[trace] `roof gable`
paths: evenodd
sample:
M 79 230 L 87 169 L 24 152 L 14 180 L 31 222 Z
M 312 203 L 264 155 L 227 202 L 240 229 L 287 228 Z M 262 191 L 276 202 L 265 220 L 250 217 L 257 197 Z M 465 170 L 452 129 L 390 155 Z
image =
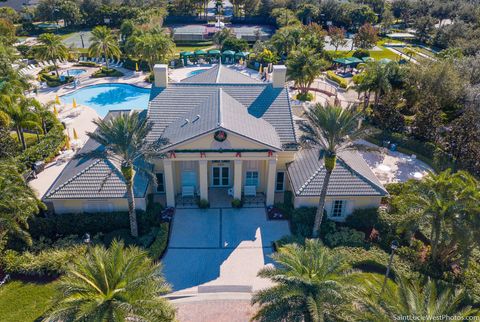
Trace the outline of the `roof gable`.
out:
M 212 109 L 217 109 L 219 101 L 211 98 L 217 96 L 221 88 L 225 101 L 230 100 L 236 108 L 229 109 L 229 103 L 223 112 L 232 114 L 231 119 L 236 120 L 241 119 L 244 125 L 240 130 L 236 128 L 237 124 L 229 124 L 231 130 L 249 138 L 285 149 L 286 146 L 296 148 L 297 143 L 290 104 L 287 91 L 283 88 L 274 88 L 269 84 L 194 84 L 174 83 L 165 88 L 153 88 L 149 105 L 148 116 L 153 123 L 153 128 L 149 135 L 149 140 L 154 140 L 162 136 L 173 142 L 179 142 L 179 137 L 183 137 L 187 134 L 180 134 L 180 125 L 185 123 L 185 118 L 192 122 L 199 114 L 201 119 L 201 125 L 211 129 L 217 118 L 214 113 L 209 113 L 206 109 L 208 104 Z M 258 134 L 258 128 L 254 124 L 268 129 L 268 133 Z M 273 130 L 280 143 L 273 142 L 274 138 Z M 200 123 L 196 135 L 202 133 Z M 269 137 L 257 137 L 257 135 L 266 135 Z M 187 137 L 195 137 L 188 133 Z M 208 122 L 205 118 L 212 118 Z M 232 98 L 227 98 L 225 94 Z
M 225 92 L 222 88 L 219 88 L 210 95 L 205 98 L 201 104 L 184 114 L 184 118 L 179 118 L 166 127 L 163 136 L 169 139 L 169 144 L 165 149 L 169 149 L 174 146 L 197 137 L 203 134 L 222 129 L 234 133 L 275 149 L 281 149 L 281 145 L 280 140 L 274 127 L 262 118 L 252 116 L 246 107 Z
M 210 84 L 218 83 L 216 84 L 261 84 L 262 82 L 258 80 L 243 74 L 230 68 L 220 64 L 213 67 L 195 75 L 186 78 L 180 81 L 182 83 Z
M 361 156 L 356 151 L 343 151 L 338 155 L 337 164 L 332 174 L 327 191 L 327 196 L 384 196 L 389 194 L 375 176 Z M 288 172 L 294 191 L 297 196 L 304 196 L 309 197 L 319 196 L 322 188 L 326 171 L 323 160 L 319 160 L 319 153 L 318 149 L 305 149 L 295 154 L 295 161 L 288 166 Z

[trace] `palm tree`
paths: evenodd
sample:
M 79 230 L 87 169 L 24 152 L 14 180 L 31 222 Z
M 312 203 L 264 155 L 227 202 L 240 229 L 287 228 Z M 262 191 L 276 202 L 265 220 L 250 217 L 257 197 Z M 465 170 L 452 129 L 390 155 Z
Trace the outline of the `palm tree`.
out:
M 464 289 L 456 289 L 448 285 L 442 285 L 438 282 L 427 278 L 409 280 L 403 277 L 398 277 L 395 283 L 388 283 L 383 293 L 379 295 L 383 277 L 379 275 L 376 277 L 372 277 L 364 281 L 365 285 L 354 292 L 359 312 L 358 321 L 380 322 L 393 321 L 397 320 L 401 316 L 431 317 L 438 316 L 452 316 L 459 317 L 459 321 L 471 316 L 478 316 L 479 312 L 468 305 L 468 296 Z
M 107 71 L 109 68 L 108 62 L 109 58 L 118 58 L 122 55 L 118 45 L 118 40 L 113 34 L 110 29 L 105 26 L 96 26 L 92 31 L 90 40 L 91 44 L 89 48 L 89 54 L 95 56 L 99 56 L 103 55 L 105 58 Z
M 315 147 L 319 148 L 319 160 L 324 160 L 325 171 L 325 175 L 323 183 L 313 229 L 313 236 L 318 237 L 320 227 L 323 217 L 324 212 L 326 195 L 331 175 L 336 165 L 336 161 L 338 153 L 345 150 L 351 150 L 358 146 L 355 141 L 368 136 L 368 130 L 360 125 L 363 113 L 351 106 L 344 108 L 340 106 L 334 106 L 317 104 L 314 108 L 306 112 L 308 121 L 304 122 L 300 125 L 300 129 L 303 133 L 300 139 L 301 144 L 307 148 Z
M 368 103 L 370 95 L 370 92 L 374 92 L 375 96 L 374 107 L 377 108 L 380 101 L 382 95 L 388 92 L 392 89 L 392 80 L 391 78 L 395 76 L 394 71 L 394 65 L 396 68 L 396 62 L 391 62 L 386 64 L 381 62 L 369 62 L 365 64 L 365 69 L 361 77 L 356 77 L 357 89 L 362 92 L 365 92 L 365 104 L 364 109 L 368 108 Z
M 404 51 L 405 52 L 403 53 L 409 57 L 408 61 L 411 61 L 412 57 L 417 54 L 415 50 L 414 49 L 410 47 L 406 47 Z
M 57 77 L 59 76 L 57 63 L 57 59 L 62 59 L 67 58 L 68 54 L 68 49 L 62 41 L 61 37 L 57 35 L 50 33 L 46 33 L 39 36 L 39 40 L 41 44 L 39 49 L 37 52 L 38 57 L 43 60 L 52 60 L 54 65 Z
M 319 240 L 305 240 L 305 247 L 294 244 L 288 244 L 282 247 L 272 257 L 277 266 L 264 268 L 259 272 L 258 277 L 269 279 L 276 284 L 269 288 L 258 291 L 252 296 L 252 304 L 260 304 L 259 309 L 252 320 L 263 322 L 272 321 L 303 321 L 307 322 L 331 320 L 333 321 L 338 314 L 340 305 L 347 302 L 346 281 L 348 277 L 348 267 L 344 265 L 344 258 L 322 245 Z
M 167 56 L 172 53 L 175 45 L 171 38 L 163 33 L 143 33 L 139 35 L 131 37 L 127 46 L 132 48 L 133 53 L 137 56 L 147 61 L 151 72 L 152 71 L 155 63 L 164 61 Z
M 327 68 L 329 64 L 311 49 L 307 47 L 301 47 L 301 48 L 292 52 L 291 53 L 288 58 L 286 64 L 288 68 L 288 77 L 295 82 L 295 86 L 299 88 L 300 94 L 307 95 L 310 87 L 315 79 L 321 72 Z
M 108 250 L 101 246 L 90 248 L 86 256 L 78 259 L 61 279 L 59 283 L 59 291 L 52 309 L 43 321 L 175 321 L 175 312 L 167 300 L 160 296 L 170 291 L 161 274 L 161 264 L 153 262 L 148 256 L 146 252 L 136 247 L 125 248 L 122 242 L 114 240 Z
M 25 139 L 24 134 L 24 130 L 27 129 L 42 131 L 40 124 L 39 116 L 35 112 L 35 108 L 39 108 L 40 103 L 34 99 L 22 96 L 16 101 L 4 106 L 4 112 L 8 115 L 13 126 L 17 134 L 18 139 L 22 146 L 23 150 L 27 148 Z
M 167 141 L 161 138 L 152 143 L 147 142 L 147 136 L 152 128 L 152 124 L 146 117 L 135 111 L 130 113 L 122 113 L 118 116 L 106 119 L 100 119 L 93 121 L 97 128 L 95 132 L 86 134 L 91 138 L 104 146 L 105 150 L 101 152 L 95 151 L 84 154 L 78 154 L 77 158 L 81 158 L 87 155 L 95 157 L 106 157 L 114 160 L 121 164 L 121 172 L 126 185 L 131 232 L 132 236 L 138 237 L 138 229 L 135 206 L 134 189 L 133 191 L 135 171 L 141 171 L 152 176 L 148 166 L 142 166 L 142 160 L 159 150 Z
M 411 219 L 415 225 L 412 229 L 416 230 L 423 223 L 430 227 L 431 259 L 436 260 L 439 247 L 442 239 L 448 239 L 443 236 L 447 225 L 450 226 L 456 215 L 462 212 L 462 205 L 458 200 L 459 195 L 464 188 L 464 183 L 461 177 L 457 174 L 453 174 L 449 170 L 436 174 L 431 173 L 420 182 L 414 181 L 410 181 L 406 183 L 405 193 L 401 194 L 394 200 L 400 209 L 406 213 L 414 214 Z
M 21 238 L 29 244 L 31 244 L 31 237 L 27 231 L 28 225 L 27 221 L 32 215 L 36 214 L 43 205 L 37 200 L 34 193 L 18 172 L 16 165 L 3 161 L 0 164 L 0 195 L 2 196 L 0 199 L 0 241 L 8 234 L 19 236 Z

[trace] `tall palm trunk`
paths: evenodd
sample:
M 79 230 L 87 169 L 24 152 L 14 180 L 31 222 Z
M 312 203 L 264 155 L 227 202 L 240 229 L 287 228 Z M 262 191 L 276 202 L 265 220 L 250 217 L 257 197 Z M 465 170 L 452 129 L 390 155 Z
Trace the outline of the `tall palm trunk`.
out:
M 17 126 L 16 129 L 17 136 L 19 140 L 22 145 L 22 149 L 25 150 L 27 149 L 26 144 L 24 136 L 23 130 L 22 128 Z
M 135 173 L 134 172 L 133 165 L 129 164 L 128 165 L 122 166 L 121 170 L 126 182 L 128 207 L 131 233 L 132 237 L 138 237 L 138 227 L 135 206 L 135 202 L 133 186 Z
M 56 59 L 53 60 L 53 61 L 56 74 L 57 77 L 59 77 L 58 67 L 56 61 Z
M 104 45 L 103 52 L 104 50 L 104 55 L 106 63 L 106 68 L 108 71 L 109 67 L 108 60 L 105 46 Z
M 432 246 L 431 252 L 431 256 L 432 260 L 435 260 L 437 256 L 439 243 L 441 234 L 441 221 L 440 221 L 437 216 L 434 220 L 432 230 L 433 228 L 433 240 L 431 240 Z
M 314 225 L 313 230 L 313 237 L 318 239 L 320 227 L 322 222 L 324 213 L 327 191 L 331 175 L 335 167 L 336 156 L 325 157 L 325 163 L 326 173 L 324 179 L 320 196 L 319 204 L 316 212 Z

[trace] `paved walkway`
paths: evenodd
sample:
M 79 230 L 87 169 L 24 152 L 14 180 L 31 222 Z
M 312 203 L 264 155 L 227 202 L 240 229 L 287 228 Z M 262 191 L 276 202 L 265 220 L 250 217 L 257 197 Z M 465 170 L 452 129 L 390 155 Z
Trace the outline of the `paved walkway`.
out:
M 221 292 L 248 293 L 271 285 L 270 281 L 257 277 L 258 271 L 264 266 L 273 263 L 269 257 L 272 252 L 272 242 L 290 233 L 287 221 L 268 221 L 264 208 L 233 209 L 225 208 L 204 210 L 196 209 L 177 209 L 173 222 L 169 246 L 166 254 L 162 261 L 164 266 L 164 273 L 167 280 L 172 286 L 174 292 L 172 296 Z

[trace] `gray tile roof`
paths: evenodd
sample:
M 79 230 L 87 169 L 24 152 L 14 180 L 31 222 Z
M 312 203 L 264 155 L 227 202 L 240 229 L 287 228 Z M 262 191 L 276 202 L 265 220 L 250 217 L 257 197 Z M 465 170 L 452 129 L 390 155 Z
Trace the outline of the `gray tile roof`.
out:
M 53 199 L 85 199 L 126 198 L 126 185 L 120 171 L 120 166 L 116 161 L 108 159 L 101 159 L 90 157 L 83 157 L 70 160 L 43 198 L 46 201 Z M 145 174 L 137 173 L 134 180 L 134 195 L 138 198 L 144 197 L 148 187 L 149 179 Z M 100 150 L 104 147 L 90 138 L 78 153 L 87 153 L 94 150 Z M 120 112 L 109 112 L 105 118 L 111 117 Z
M 177 144 L 194 137 L 221 129 L 243 136 L 276 149 L 281 150 L 281 145 L 280 140 L 274 127 L 264 119 L 252 117 L 248 112 L 247 108 L 229 95 L 220 88 L 216 88 L 212 95 L 207 96 L 205 100 L 196 108 L 184 114 L 184 118 L 179 118 L 166 127 L 163 135 L 169 138 L 169 147 Z
M 184 141 L 206 132 L 213 127 L 218 117 L 220 99 L 225 101 L 221 114 L 225 116 L 224 125 L 230 127 L 231 131 L 235 132 L 271 146 L 280 146 L 284 149 L 293 147 L 297 144 L 288 94 L 286 88 L 273 88 L 271 84 L 264 83 L 252 84 L 221 84 L 183 83 L 171 83 L 167 88 L 152 88 L 148 112 L 148 117 L 154 124 L 149 136 L 151 142 L 161 136 L 169 139 L 171 143 Z M 182 127 L 186 119 L 192 121 L 200 114 L 201 122 L 194 126 L 194 122 Z M 263 128 L 265 133 L 257 133 L 259 126 Z M 239 75 L 244 76 L 237 72 L 231 71 Z M 273 133 L 272 128 L 276 133 L 276 137 Z M 189 130 L 185 131 L 188 126 Z
M 388 193 L 370 169 L 360 154 L 354 151 L 342 151 L 337 158 L 337 165 L 332 174 L 327 192 L 327 196 L 386 196 Z M 319 160 L 319 149 L 304 149 L 296 153 L 295 159 L 287 168 L 288 173 L 295 195 L 308 197 L 319 196 L 321 191 L 325 174 L 325 169 L 323 160 Z
M 262 83 L 261 81 L 242 74 L 229 67 L 220 64 L 200 73 L 181 80 L 182 83 L 194 83 L 198 84 L 202 83 L 207 84 L 219 83 L 220 84 L 257 84 Z

